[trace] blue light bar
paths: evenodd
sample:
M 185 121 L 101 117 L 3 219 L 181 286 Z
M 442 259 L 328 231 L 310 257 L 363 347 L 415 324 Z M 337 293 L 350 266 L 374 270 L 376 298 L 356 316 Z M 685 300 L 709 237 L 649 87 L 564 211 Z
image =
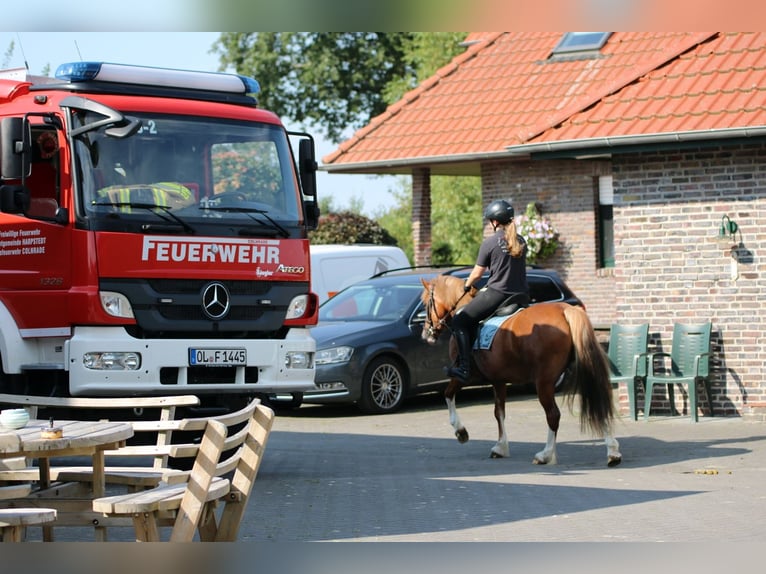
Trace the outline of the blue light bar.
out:
M 78 82 L 96 81 L 164 87 L 192 89 L 247 95 L 260 93 L 260 86 L 255 79 L 239 75 L 226 73 L 202 72 L 97 62 L 74 62 L 60 65 L 54 74 L 57 79 L 73 83 Z

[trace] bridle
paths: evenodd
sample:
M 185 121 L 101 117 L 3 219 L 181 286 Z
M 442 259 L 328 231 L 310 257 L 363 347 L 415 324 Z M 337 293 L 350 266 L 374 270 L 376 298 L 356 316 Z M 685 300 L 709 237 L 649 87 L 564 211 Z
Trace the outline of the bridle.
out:
M 434 295 L 435 285 L 432 284 L 429 289 L 429 297 L 426 306 L 426 318 L 424 328 L 426 333 L 429 338 L 437 339 L 443 328 L 451 329 L 448 320 L 452 317 L 460 302 L 467 293 L 465 290 L 458 299 L 454 303 L 450 309 L 440 318 L 436 312 L 436 307 Z M 431 316 L 432 313 L 438 318 L 435 324 L 431 322 Z

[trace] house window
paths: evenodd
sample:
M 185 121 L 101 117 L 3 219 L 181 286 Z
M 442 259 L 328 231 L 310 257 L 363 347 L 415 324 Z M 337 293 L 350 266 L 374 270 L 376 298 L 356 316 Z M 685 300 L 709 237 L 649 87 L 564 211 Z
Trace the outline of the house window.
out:
M 598 224 L 598 240 L 599 268 L 614 268 L 614 242 L 613 219 L 613 179 L 611 175 L 598 177 L 598 212 L 597 216 Z
M 551 56 L 556 56 L 569 55 L 592 52 L 598 52 L 605 43 L 611 34 L 611 32 L 567 32 L 553 49 Z

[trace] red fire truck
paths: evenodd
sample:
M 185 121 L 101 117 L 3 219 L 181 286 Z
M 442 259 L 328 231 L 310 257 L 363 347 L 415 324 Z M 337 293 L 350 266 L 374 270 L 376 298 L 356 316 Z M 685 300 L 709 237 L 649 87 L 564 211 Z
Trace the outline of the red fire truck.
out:
M 308 231 L 317 225 L 315 144 L 309 134 L 289 134 L 274 113 L 256 107 L 257 81 L 234 74 L 184 71 L 93 62 L 60 65 L 54 78 L 0 78 L 0 391 L 63 396 L 122 396 L 192 394 L 230 406 L 245 396 L 299 393 L 314 388 L 314 342 L 307 329 L 317 321 L 317 297 L 310 292 Z

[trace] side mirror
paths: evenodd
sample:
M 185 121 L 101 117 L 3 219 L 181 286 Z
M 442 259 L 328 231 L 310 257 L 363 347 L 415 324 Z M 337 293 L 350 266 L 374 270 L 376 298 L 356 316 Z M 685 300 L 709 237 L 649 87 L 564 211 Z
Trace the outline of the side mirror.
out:
M 299 141 L 299 174 L 304 195 L 315 198 L 317 193 L 316 178 L 317 164 L 315 154 L 315 149 L 313 139 L 305 138 Z
M 29 176 L 31 164 L 31 131 L 29 122 L 21 118 L 15 117 L 3 118 L 0 124 L 0 175 L 3 180 L 17 180 Z

